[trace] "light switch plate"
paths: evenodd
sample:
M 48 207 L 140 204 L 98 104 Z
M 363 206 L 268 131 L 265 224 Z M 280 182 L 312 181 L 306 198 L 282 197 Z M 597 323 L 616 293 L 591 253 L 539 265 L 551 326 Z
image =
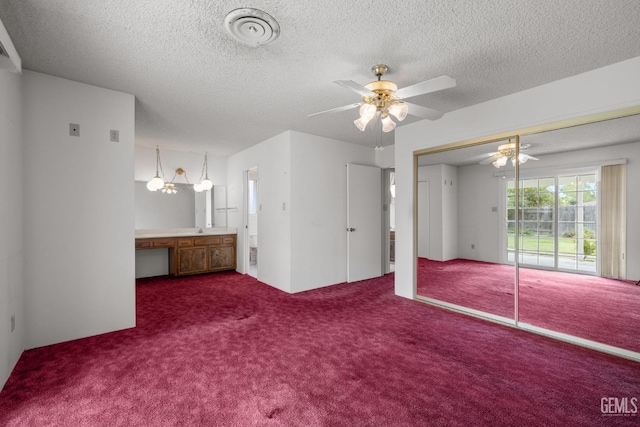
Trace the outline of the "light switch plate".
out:
M 71 123 L 69 125 L 69 132 L 70 136 L 75 136 L 79 137 L 80 135 L 80 129 L 79 124 L 75 124 Z

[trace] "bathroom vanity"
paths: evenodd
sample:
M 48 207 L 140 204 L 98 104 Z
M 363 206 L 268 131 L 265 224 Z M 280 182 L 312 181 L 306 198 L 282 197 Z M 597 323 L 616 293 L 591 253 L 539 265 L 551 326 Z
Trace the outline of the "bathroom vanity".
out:
M 136 230 L 135 239 L 135 250 L 156 249 L 168 249 L 169 275 L 178 276 L 215 272 L 236 269 L 236 228 L 215 227 L 213 228 L 197 229 L 193 228 L 183 229 Z

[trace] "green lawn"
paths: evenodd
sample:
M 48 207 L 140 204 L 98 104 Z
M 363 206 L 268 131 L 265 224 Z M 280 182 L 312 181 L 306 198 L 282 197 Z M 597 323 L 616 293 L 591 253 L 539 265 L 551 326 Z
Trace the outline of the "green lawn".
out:
M 519 248 L 521 251 L 532 252 L 543 252 L 554 253 L 554 238 L 550 236 L 549 237 L 523 236 Z M 567 238 L 560 238 L 558 244 L 559 253 L 576 253 L 576 243 L 575 239 Z M 514 236 L 510 235 L 508 238 L 508 249 L 514 250 Z M 595 251 L 594 253 L 591 255 L 595 255 Z

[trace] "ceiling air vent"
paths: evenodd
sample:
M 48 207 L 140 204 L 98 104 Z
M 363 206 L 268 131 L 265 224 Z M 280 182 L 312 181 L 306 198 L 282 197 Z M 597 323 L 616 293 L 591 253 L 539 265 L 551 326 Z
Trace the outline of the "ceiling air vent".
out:
M 242 43 L 253 46 L 263 45 L 272 42 L 279 36 L 280 28 L 278 24 L 273 17 L 262 11 L 250 8 L 242 8 L 231 11 L 225 18 L 225 27 L 230 34 L 236 39 Z

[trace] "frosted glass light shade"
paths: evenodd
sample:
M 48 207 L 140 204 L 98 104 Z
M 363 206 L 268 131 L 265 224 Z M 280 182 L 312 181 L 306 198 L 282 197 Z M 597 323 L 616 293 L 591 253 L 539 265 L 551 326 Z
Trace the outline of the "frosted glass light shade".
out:
M 494 167 L 499 168 L 506 165 L 507 161 L 508 161 L 508 157 L 504 156 L 499 158 L 492 163 Z
M 389 132 L 394 130 L 396 126 L 396 124 L 388 115 L 384 117 L 383 117 L 381 121 L 382 123 L 382 131 L 385 132 Z
M 147 184 L 147 189 L 150 191 L 156 191 L 164 187 L 165 185 L 164 181 L 159 176 L 155 176 L 154 178 L 150 180 Z
M 205 191 L 212 190 L 210 189 L 214 186 L 213 185 L 212 181 L 207 178 L 200 183 L 200 188 Z
M 377 109 L 374 105 L 366 103 L 364 103 L 360 108 L 359 112 L 361 118 L 364 118 L 369 120 L 373 118 L 377 110 Z
M 399 121 L 403 121 L 406 117 L 408 113 L 408 106 L 404 103 L 398 103 L 393 105 L 393 106 L 389 108 L 388 112 L 398 119 Z
M 364 131 L 367 125 L 373 117 L 369 118 L 360 117 L 359 119 L 354 120 L 354 123 L 356 126 L 360 131 Z
M 202 184 L 194 184 L 193 187 L 194 191 L 197 192 L 202 192 L 204 190 L 201 185 Z

